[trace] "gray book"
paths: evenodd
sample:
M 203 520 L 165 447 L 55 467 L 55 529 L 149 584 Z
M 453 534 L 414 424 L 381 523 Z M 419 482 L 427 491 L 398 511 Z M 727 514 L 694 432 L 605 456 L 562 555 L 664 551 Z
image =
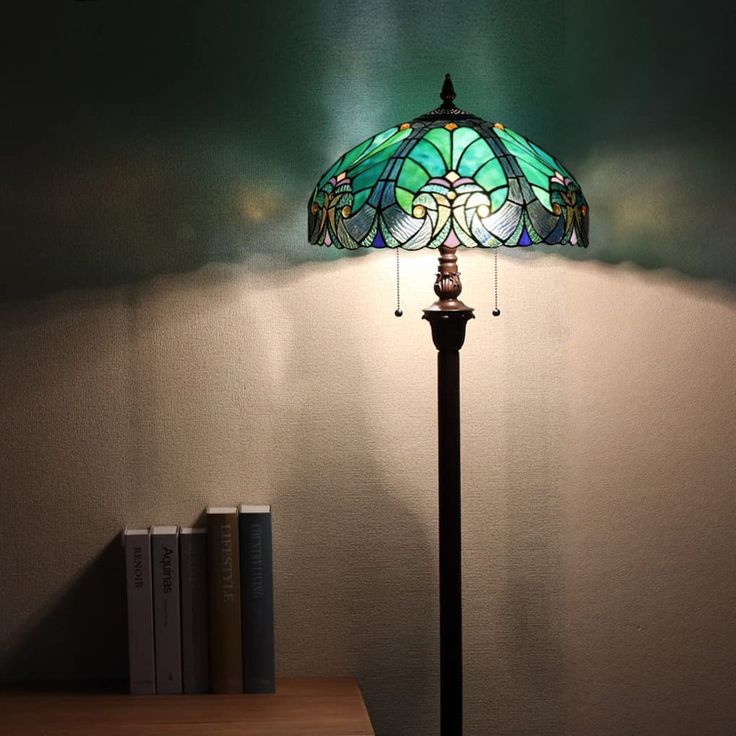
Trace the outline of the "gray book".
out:
M 146 529 L 132 529 L 126 528 L 123 533 L 123 540 L 126 570 L 127 611 L 130 693 L 135 694 L 155 694 L 155 673 L 151 554 L 150 532 Z
M 241 504 L 239 508 L 239 534 L 240 552 L 243 668 L 244 693 L 272 693 L 276 692 L 275 673 L 274 632 L 272 520 L 271 505 L 255 506 Z
M 177 694 L 182 692 L 181 634 L 178 538 L 178 526 L 152 526 L 151 531 L 151 547 L 152 551 L 154 618 L 156 673 L 156 692 L 160 694 Z
M 180 560 L 182 649 L 183 693 L 209 693 L 208 621 L 207 601 L 208 597 L 207 580 L 207 528 L 189 528 L 181 527 L 179 538 Z

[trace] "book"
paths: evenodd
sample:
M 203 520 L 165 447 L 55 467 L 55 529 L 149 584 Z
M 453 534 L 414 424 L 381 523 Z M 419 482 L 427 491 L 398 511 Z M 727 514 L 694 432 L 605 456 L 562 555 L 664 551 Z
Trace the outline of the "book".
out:
M 181 605 L 182 677 L 183 693 L 209 693 L 209 673 L 207 605 L 207 547 L 206 528 L 181 527 L 179 535 Z
M 178 526 L 152 526 L 151 531 L 151 544 L 153 575 L 153 587 L 155 650 L 156 692 L 160 694 L 177 694 L 182 692 L 180 605 L 178 538 Z
M 241 504 L 239 510 L 242 628 L 243 673 L 243 688 L 245 693 L 275 693 L 275 672 L 273 582 L 272 519 L 271 506 L 252 506 Z
M 155 694 L 155 660 L 152 591 L 151 546 L 150 535 L 148 529 L 136 529 L 126 528 L 123 532 L 123 542 L 125 558 L 126 576 L 129 671 L 130 690 L 131 694 Z
M 238 516 L 237 507 L 207 507 L 207 550 L 208 572 L 210 684 L 212 693 L 239 693 L 243 691 L 239 546 Z

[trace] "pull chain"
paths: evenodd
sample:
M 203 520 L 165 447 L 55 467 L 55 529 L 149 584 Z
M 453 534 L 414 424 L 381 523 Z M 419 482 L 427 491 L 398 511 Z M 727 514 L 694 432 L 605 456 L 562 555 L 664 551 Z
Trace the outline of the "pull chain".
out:
M 494 250 L 494 308 L 492 311 L 493 316 L 497 317 L 500 316 L 501 312 L 498 305 L 498 246 Z
M 401 317 L 403 313 L 400 302 L 400 248 L 396 246 L 396 299 L 397 307 L 394 313 L 396 317 Z

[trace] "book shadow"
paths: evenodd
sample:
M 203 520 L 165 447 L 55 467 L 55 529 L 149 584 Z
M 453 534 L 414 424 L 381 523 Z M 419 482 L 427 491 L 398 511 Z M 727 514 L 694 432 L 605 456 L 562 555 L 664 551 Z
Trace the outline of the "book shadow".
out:
M 10 684 L 33 683 L 36 687 L 43 684 L 74 682 L 76 687 L 86 683 L 95 688 L 102 687 L 116 689 L 126 687 L 127 655 L 125 592 L 121 582 L 124 578 L 124 560 L 120 547 L 120 538 L 117 534 L 81 572 L 77 578 L 65 586 L 59 598 L 30 616 L 16 646 L 12 649 L 0 671 L 0 680 Z

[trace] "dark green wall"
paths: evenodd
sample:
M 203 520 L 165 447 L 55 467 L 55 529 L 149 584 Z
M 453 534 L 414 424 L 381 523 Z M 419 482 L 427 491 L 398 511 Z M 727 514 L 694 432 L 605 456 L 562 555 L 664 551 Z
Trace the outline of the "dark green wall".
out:
M 376 131 L 434 107 L 444 72 L 453 72 L 460 106 L 521 131 L 558 155 L 580 179 L 592 207 L 591 249 L 567 249 L 566 255 L 674 269 L 690 275 L 736 281 L 736 258 L 732 235 L 736 195 L 730 168 L 735 160 L 730 111 L 735 64 L 730 49 L 729 10 L 708 4 L 503 0 L 494 3 L 417 1 L 207 2 L 58 2 L 52 11 L 23 5 L 24 21 L 9 27 L 11 64 L 5 68 L 0 181 L 0 293 L 8 299 L 67 287 L 119 283 L 158 273 L 189 270 L 213 260 L 241 260 L 257 254 L 259 267 L 289 267 L 305 260 L 340 256 L 306 244 L 305 201 L 316 178 L 343 150 Z

